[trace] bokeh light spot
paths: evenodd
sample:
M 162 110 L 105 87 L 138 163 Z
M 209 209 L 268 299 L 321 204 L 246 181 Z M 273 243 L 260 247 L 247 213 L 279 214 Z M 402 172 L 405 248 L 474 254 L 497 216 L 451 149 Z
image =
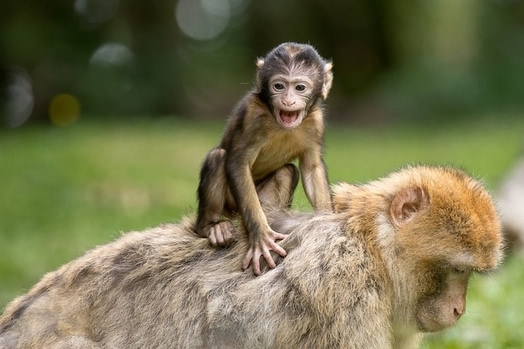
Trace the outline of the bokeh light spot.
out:
M 9 82 L 7 88 L 7 96 L 5 121 L 8 127 L 18 127 L 28 120 L 32 112 L 34 104 L 34 98 L 31 78 L 27 72 L 27 71 L 17 67 L 10 70 L 8 73 Z
M 222 33 L 226 28 L 229 22 L 231 15 L 231 8 L 228 0 L 179 0 L 176 5 L 175 14 L 176 20 L 179 27 L 186 35 L 194 39 L 201 40 L 208 40 L 213 39 Z
M 70 94 L 59 94 L 52 99 L 49 108 L 49 118 L 53 124 L 62 127 L 71 125 L 77 121 L 80 115 L 80 104 L 77 98 Z
M 90 59 L 90 64 L 105 66 L 124 66 L 130 64 L 134 58 L 133 54 L 129 48 L 124 45 L 120 43 L 105 43 L 98 48 L 93 54 Z
M 119 8 L 119 0 L 75 0 L 74 5 L 75 12 L 85 17 L 90 23 L 94 25 L 103 23 L 115 17 Z

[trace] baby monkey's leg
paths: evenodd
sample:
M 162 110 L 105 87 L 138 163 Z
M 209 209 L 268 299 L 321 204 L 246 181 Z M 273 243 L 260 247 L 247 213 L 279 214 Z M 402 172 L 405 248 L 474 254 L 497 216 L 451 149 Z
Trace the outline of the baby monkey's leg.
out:
M 285 165 L 260 182 L 256 186 L 259 199 L 264 211 L 284 210 L 290 208 L 295 190 L 299 180 L 299 173 L 297 167 L 290 163 Z
M 233 238 L 234 227 L 230 221 L 224 218 L 224 213 L 228 213 L 227 206 L 233 203 L 228 187 L 225 172 L 225 160 L 226 150 L 219 148 L 214 148 L 207 156 L 202 166 L 200 174 L 200 181 L 198 189 L 198 197 L 199 203 L 196 227 L 196 232 L 202 237 L 207 237 L 213 246 L 225 246 L 229 244 Z

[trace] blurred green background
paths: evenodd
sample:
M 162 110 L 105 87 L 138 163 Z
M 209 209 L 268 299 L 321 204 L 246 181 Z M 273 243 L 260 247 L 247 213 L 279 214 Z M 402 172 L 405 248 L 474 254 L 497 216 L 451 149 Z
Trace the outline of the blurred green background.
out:
M 519 110 L 523 109 L 524 51 L 524 2 L 516 0 L 440 0 L 412 1 L 356 0 L 351 1 L 279 0 L 256 1 L 248 0 L 79 0 L 69 1 L 3 0 L 0 15 L 0 77 L 4 113 L 1 124 L 7 127 L 15 127 L 31 121 L 49 121 L 61 125 L 73 123 L 79 118 L 122 119 L 134 115 L 153 117 L 160 115 L 175 115 L 179 117 L 222 120 L 237 100 L 252 83 L 256 57 L 262 56 L 279 43 L 287 41 L 307 42 L 315 46 L 321 55 L 334 61 L 335 82 L 330 99 L 330 119 L 371 124 L 404 120 L 444 120 L 468 117 L 473 120 L 486 111 Z
M 85 0 L 65 1 L 3 0 L 0 13 L 0 307 L 27 290 L 43 275 L 97 245 L 116 239 L 122 233 L 176 220 L 195 211 L 199 165 L 207 151 L 217 143 L 229 111 L 252 84 L 255 59 L 283 41 L 307 42 L 315 46 L 323 57 L 334 60 L 334 85 L 327 103 L 326 160 L 331 181 L 365 182 L 412 163 L 449 164 L 458 166 L 483 179 L 493 194 L 521 153 L 524 135 L 524 2 L 515 0 L 340 1 L 160 0 Z M 468 311 L 457 327 L 428 339 L 423 348 L 524 348 L 524 276 L 521 257 L 509 253 L 501 270 L 487 277 L 474 277 L 468 296 Z M 294 202 L 297 209 L 311 209 L 301 191 Z

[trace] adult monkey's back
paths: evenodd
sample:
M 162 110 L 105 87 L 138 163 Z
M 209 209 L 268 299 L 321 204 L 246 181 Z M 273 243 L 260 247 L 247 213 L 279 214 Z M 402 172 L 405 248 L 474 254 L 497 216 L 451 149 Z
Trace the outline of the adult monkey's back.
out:
M 84 256 L 47 275 L 28 293 L 9 305 L 0 320 L 0 348 L 315 348 L 417 348 L 424 332 L 434 332 L 453 325 L 464 314 L 467 285 L 471 273 L 493 270 L 500 263 L 502 249 L 500 226 L 491 198 L 479 182 L 455 169 L 432 167 L 413 167 L 394 173 L 384 179 L 359 186 L 340 184 L 334 188 L 335 213 L 294 215 L 280 210 L 266 213 L 275 229 L 292 233 L 281 242 L 290 253 L 275 267 L 258 277 L 238 271 L 238 263 L 243 257 L 247 243 L 244 234 L 228 249 L 215 249 L 191 232 L 194 224 L 189 221 L 126 235 L 115 242 L 90 251 Z M 269 198 L 279 198 L 270 189 Z

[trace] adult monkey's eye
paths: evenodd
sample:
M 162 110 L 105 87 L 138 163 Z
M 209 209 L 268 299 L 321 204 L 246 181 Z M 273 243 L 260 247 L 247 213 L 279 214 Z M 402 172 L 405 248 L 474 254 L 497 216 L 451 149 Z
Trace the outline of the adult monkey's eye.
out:
M 452 270 L 453 273 L 459 275 L 466 273 L 466 269 L 462 267 L 453 267 Z
M 275 90 L 280 91 L 284 89 L 285 89 L 285 88 L 284 84 L 280 83 L 275 83 L 273 86 Z
M 307 87 L 305 87 L 307 86 L 303 84 L 299 84 L 295 86 L 295 90 L 299 92 L 301 92 L 305 91 Z

